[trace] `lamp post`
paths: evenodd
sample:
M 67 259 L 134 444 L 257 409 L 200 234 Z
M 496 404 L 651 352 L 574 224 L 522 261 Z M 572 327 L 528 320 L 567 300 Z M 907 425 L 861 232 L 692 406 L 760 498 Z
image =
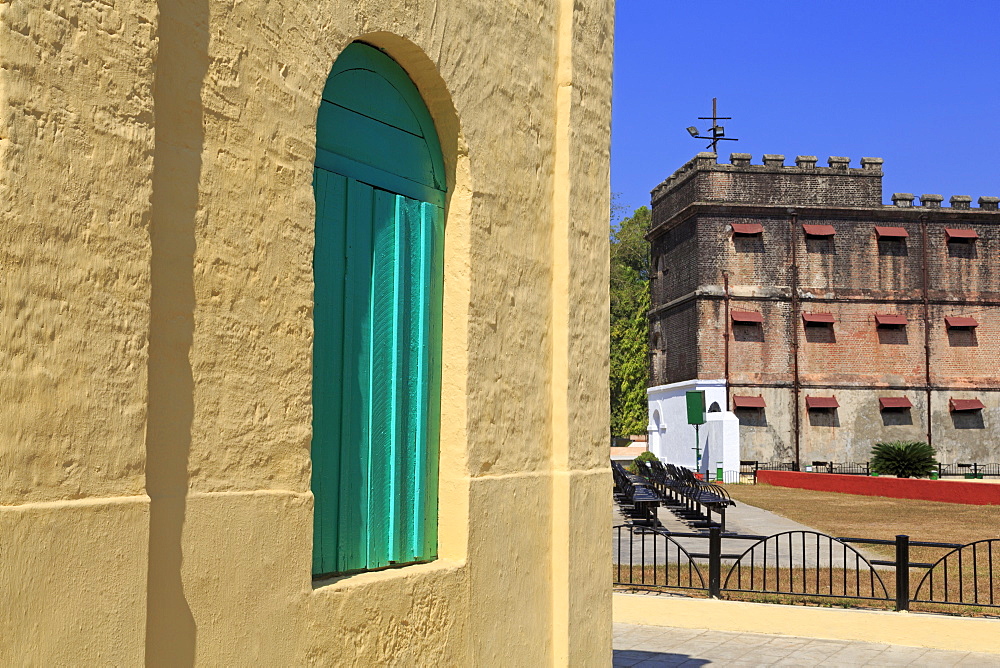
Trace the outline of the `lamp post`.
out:
M 717 145 L 719 141 L 738 141 L 738 139 L 725 137 L 725 128 L 717 123 L 718 120 L 731 120 L 732 117 L 717 117 L 717 98 L 713 98 L 713 109 L 711 117 L 699 117 L 699 120 L 712 120 L 712 126 L 708 129 L 712 136 L 699 136 L 698 130 L 694 125 L 687 128 L 688 133 L 694 138 L 710 140 L 706 148 L 710 148 L 713 152 L 717 152 Z

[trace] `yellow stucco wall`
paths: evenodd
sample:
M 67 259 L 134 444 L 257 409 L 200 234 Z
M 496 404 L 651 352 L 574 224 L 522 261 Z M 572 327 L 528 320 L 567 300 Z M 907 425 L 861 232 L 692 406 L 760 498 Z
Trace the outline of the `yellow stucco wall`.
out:
M 35 0 L 0 3 L 0 345 L 6 369 L 0 380 L 0 656 L 0 664 L 89 665 L 397 664 L 402 665 L 607 665 L 610 659 L 610 477 L 607 471 L 607 216 L 613 0 L 328 0 L 324 2 L 285 0 L 120 0 L 104 3 Z M 318 98 L 337 53 L 359 37 L 386 50 L 412 75 L 436 122 L 449 176 L 446 234 L 439 561 L 319 583 L 311 582 L 312 501 L 310 473 L 313 199 L 311 186 Z

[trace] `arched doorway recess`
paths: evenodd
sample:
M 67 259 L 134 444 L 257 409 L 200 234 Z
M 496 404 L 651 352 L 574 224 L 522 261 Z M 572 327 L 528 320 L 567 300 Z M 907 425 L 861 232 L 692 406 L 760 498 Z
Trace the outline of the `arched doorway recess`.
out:
M 353 42 L 337 59 L 324 90 L 317 120 L 317 154 L 314 175 L 316 206 L 313 386 L 312 490 L 315 496 L 313 566 L 315 576 L 432 560 L 437 555 L 437 494 L 440 406 L 442 273 L 445 177 L 439 141 L 430 115 L 416 87 L 401 66 L 375 47 Z

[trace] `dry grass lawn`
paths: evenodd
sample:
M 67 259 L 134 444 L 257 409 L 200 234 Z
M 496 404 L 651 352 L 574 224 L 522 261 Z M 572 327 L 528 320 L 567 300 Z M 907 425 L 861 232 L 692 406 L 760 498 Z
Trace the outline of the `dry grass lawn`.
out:
M 967 544 L 977 540 L 1000 538 L 1000 506 L 980 506 L 915 500 L 865 496 L 797 489 L 758 484 L 754 485 L 730 485 L 726 487 L 734 500 L 768 510 L 836 537 L 872 538 L 892 540 L 898 534 L 908 534 L 911 540 Z M 878 551 L 873 545 L 865 548 L 888 555 L 892 553 L 891 546 Z M 912 554 L 911 559 L 933 556 L 929 552 Z M 942 551 L 936 549 L 933 554 L 941 557 Z
M 734 500 L 777 513 L 832 536 L 892 540 L 898 534 L 907 534 L 914 541 L 966 544 L 980 540 L 1000 538 L 1000 506 L 980 506 L 854 495 L 759 485 L 726 485 Z M 880 567 L 876 577 L 864 569 L 857 570 L 803 568 L 758 568 L 757 584 L 729 582 L 723 598 L 762 602 L 892 609 L 895 589 L 895 574 L 891 568 Z M 1000 601 L 1000 564 L 995 560 L 996 549 L 987 552 L 964 550 L 965 568 L 957 571 L 953 554 L 945 576 L 943 569 L 918 592 L 926 568 L 918 567 L 910 572 L 910 595 L 924 600 L 966 602 L 962 607 L 932 603 L 911 603 L 911 610 L 997 617 L 997 609 L 983 606 Z M 688 595 L 705 596 L 707 565 L 700 565 L 701 578 L 694 576 L 687 564 L 664 566 L 618 565 L 615 577 L 619 589 L 681 589 Z M 951 551 L 947 549 L 911 546 L 910 561 L 933 563 Z M 894 559 L 894 546 L 855 546 L 884 559 Z M 871 596 L 885 600 L 867 600 L 838 597 Z M 730 568 L 724 565 L 722 575 L 724 581 Z M 875 577 L 881 580 L 876 592 Z M 863 591 L 851 592 L 858 585 Z

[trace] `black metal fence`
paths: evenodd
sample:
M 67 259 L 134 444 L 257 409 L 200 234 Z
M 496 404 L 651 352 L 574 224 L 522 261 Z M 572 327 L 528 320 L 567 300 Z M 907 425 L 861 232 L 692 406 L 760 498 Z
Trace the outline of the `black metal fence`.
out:
M 760 462 L 752 460 L 742 460 L 740 464 L 740 474 L 744 476 L 752 476 L 756 480 L 757 472 L 762 470 L 785 471 L 793 471 L 855 475 L 871 475 L 870 462 L 852 463 L 847 463 L 820 461 L 814 461 L 809 465 L 801 465 L 796 462 Z M 1000 477 L 1000 463 L 961 463 L 943 464 L 939 463 L 937 472 L 938 478 L 951 477 L 962 477 L 970 479 L 981 479 L 989 477 Z
M 902 534 L 891 540 L 833 537 L 813 531 L 792 531 L 769 536 L 728 534 L 713 526 L 707 533 L 678 533 L 659 528 L 624 525 L 615 526 L 615 586 L 646 590 L 701 590 L 718 599 L 748 594 L 773 594 L 795 599 L 847 599 L 883 602 L 898 611 L 909 611 L 911 603 L 1000 608 L 1000 538 L 966 544 L 914 541 Z M 910 551 L 913 547 L 938 549 L 942 556 L 931 562 L 911 562 Z M 863 546 L 893 546 L 894 559 L 878 559 L 864 553 Z

